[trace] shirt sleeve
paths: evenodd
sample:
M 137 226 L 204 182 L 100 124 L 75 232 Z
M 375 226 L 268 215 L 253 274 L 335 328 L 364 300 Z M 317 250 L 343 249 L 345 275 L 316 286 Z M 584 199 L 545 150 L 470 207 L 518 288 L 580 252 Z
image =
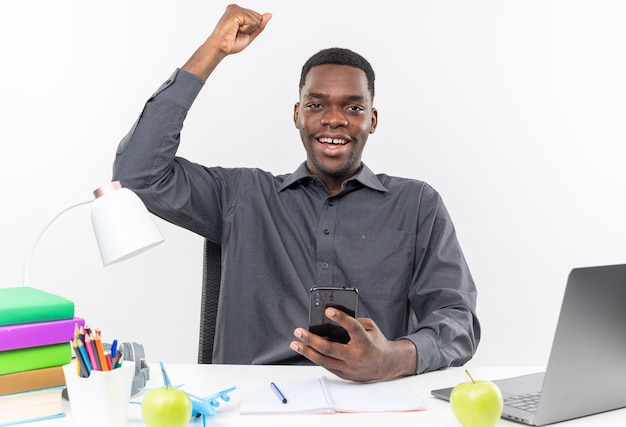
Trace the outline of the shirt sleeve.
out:
M 221 233 L 220 222 L 216 219 L 221 218 L 222 189 L 223 179 L 219 169 L 210 169 L 176 156 L 184 121 L 191 106 L 204 85 L 202 80 L 190 73 L 177 69 L 172 75 L 147 101 L 142 112 L 127 135 L 123 138 L 118 147 L 113 167 L 113 180 L 119 180 L 123 186 L 131 189 L 137 193 L 150 211 L 164 219 L 209 238 L 218 239 Z
M 417 239 L 416 268 L 413 273 L 411 291 L 409 299 L 417 318 L 415 332 L 405 337 L 413 342 L 417 350 L 417 374 L 452 366 L 461 366 L 471 359 L 475 352 L 480 338 L 480 326 L 475 312 L 476 306 L 476 287 L 459 244 L 451 218 L 439 195 L 431 187 L 426 187 L 422 196 L 418 232 Z

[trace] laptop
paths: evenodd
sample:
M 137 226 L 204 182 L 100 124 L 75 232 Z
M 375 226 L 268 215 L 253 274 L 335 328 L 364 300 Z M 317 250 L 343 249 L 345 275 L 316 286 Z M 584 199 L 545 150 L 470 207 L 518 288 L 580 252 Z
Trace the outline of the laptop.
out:
M 574 268 L 569 275 L 548 363 L 545 372 L 492 381 L 499 386 L 505 401 L 502 417 L 530 425 L 541 426 L 626 407 L 626 265 Z M 449 400 L 452 387 L 430 391 L 432 395 L 442 399 Z

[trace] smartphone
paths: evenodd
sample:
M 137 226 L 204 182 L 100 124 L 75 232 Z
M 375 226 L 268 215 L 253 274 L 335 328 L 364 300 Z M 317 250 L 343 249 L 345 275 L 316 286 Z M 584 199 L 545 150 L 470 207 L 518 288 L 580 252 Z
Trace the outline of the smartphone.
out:
M 353 287 L 338 287 L 318 286 L 310 289 L 309 322 L 309 331 L 334 342 L 347 343 L 350 339 L 349 335 L 345 329 L 329 319 L 325 316 L 324 312 L 327 307 L 333 307 L 343 311 L 353 317 L 357 316 L 358 290 Z

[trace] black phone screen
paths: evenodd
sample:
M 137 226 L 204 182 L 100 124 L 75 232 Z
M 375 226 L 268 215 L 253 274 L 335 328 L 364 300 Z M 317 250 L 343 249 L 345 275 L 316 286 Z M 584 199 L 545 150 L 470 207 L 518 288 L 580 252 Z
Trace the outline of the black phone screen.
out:
M 310 291 L 309 322 L 309 331 L 315 334 L 335 342 L 347 343 L 350 339 L 349 335 L 345 329 L 329 319 L 325 316 L 324 312 L 326 308 L 331 307 L 339 309 L 353 317 L 357 315 L 358 290 L 353 287 L 312 287 Z

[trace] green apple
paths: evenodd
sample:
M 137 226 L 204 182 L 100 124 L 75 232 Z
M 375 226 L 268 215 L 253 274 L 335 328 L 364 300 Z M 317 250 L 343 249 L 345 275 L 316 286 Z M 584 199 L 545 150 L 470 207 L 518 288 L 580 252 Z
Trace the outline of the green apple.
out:
M 474 380 L 467 370 L 466 372 L 472 382 L 463 382 L 454 387 L 451 393 L 450 400 L 451 409 L 456 418 L 463 427 L 494 427 L 502 415 L 503 405 L 503 400 L 501 392 L 497 385 L 492 382 L 480 380 Z
M 187 426 L 190 420 L 192 412 L 192 404 L 190 398 L 184 391 L 170 387 L 160 387 L 148 391 L 143 398 L 141 407 L 142 417 L 146 427 L 183 427 Z

